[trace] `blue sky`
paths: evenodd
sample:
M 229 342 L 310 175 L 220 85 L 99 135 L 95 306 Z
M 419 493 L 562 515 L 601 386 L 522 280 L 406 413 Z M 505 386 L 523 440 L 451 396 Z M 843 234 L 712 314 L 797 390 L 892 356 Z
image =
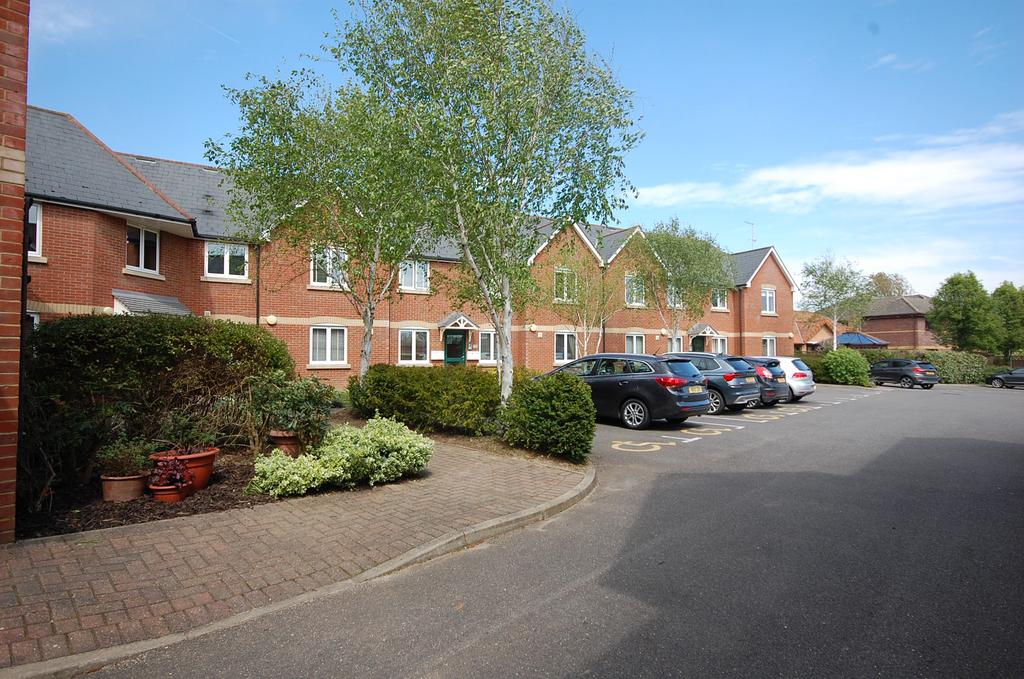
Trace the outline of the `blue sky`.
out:
M 866 270 L 904 273 L 919 292 L 930 293 L 953 271 L 973 269 L 990 289 L 1006 278 L 1024 285 L 1024 2 L 951 2 L 868 1 L 686 2 L 564 0 L 586 32 L 593 50 L 608 59 L 625 85 L 634 91 L 646 138 L 628 158 L 627 171 L 639 194 L 619 216 L 620 223 L 649 225 L 674 216 L 712 234 L 732 252 L 750 248 L 753 221 L 758 246 L 775 244 L 792 272 L 828 250 Z M 140 2 L 124 0 L 32 0 L 29 99 L 33 104 L 71 113 L 116 150 L 203 162 L 203 140 L 234 130 L 237 116 L 222 94 L 221 85 L 240 85 L 244 72 L 269 73 L 303 64 L 300 55 L 317 52 L 334 6 L 346 12 L 344 1 L 230 0 Z

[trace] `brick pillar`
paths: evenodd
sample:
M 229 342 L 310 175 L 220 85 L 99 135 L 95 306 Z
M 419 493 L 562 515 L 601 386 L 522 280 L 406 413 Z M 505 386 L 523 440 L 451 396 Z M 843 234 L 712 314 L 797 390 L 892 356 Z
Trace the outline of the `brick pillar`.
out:
M 25 0 L 0 0 L 0 543 L 14 540 L 15 502 L 15 485 L 17 456 L 21 326 L 24 317 L 22 290 L 23 275 L 25 152 L 29 1 Z

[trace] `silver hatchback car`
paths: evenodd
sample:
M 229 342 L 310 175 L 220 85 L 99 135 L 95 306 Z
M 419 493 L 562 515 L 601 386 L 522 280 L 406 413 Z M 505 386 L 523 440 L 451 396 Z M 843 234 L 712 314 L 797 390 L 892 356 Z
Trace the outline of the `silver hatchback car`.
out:
M 790 402 L 795 402 L 815 392 L 816 386 L 813 377 L 813 373 L 807 365 L 801 359 L 793 357 L 772 357 L 779 361 L 781 367 L 785 372 L 787 384 L 791 392 Z

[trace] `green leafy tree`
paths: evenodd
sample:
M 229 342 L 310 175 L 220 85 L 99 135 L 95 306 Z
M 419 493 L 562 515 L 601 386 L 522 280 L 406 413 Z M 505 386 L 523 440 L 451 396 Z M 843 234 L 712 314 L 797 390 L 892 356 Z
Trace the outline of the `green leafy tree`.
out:
M 653 296 L 661 318 L 672 338 L 680 338 L 690 324 L 702 318 L 714 291 L 728 291 L 734 284 L 734 271 L 731 258 L 723 251 L 711 235 L 699 232 L 691 227 L 682 228 L 677 218 L 660 223 L 647 233 L 647 240 L 654 255 L 648 274 L 652 289 L 657 293 Z
M 632 118 L 632 94 L 618 83 L 610 67 L 587 52 L 584 35 L 567 12 L 556 12 L 547 0 L 364 0 L 354 4 L 354 18 L 339 27 L 333 53 L 344 70 L 351 71 L 368 93 L 381 100 L 413 137 L 430 184 L 429 194 L 436 200 L 433 225 L 460 248 L 464 281 L 460 296 L 478 306 L 495 326 L 502 402 L 508 401 L 512 385 L 512 318 L 536 289 L 527 263 L 545 236 L 535 216 L 550 217 L 560 229 L 573 222 L 610 221 L 614 210 L 625 205 L 624 193 L 631 188 L 624 175 L 624 156 L 640 139 Z
M 227 89 L 229 99 L 240 109 L 241 131 L 222 142 L 207 141 L 207 158 L 222 167 L 230 180 L 228 212 L 240 227 L 238 236 L 250 241 L 268 242 L 272 237 L 311 257 L 324 275 L 359 311 L 364 326 L 359 369 L 362 376 L 369 367 L 376 312 L 381 303 L 393 293 L 401 261 L 415 257 L 424 243 L 423 230 L 428 203 L 409 133 L 374 94 L 350 85 L 331 90 L 312 74 L 300 70 L 287 79 L 252 78 L 255 84 L 247 89 Z
M 900 274 L 891 274 L 883 272 L 876 272 L 869 277 L 870 282 L 874 289 L 874 293 L 876 297 L 885 297 L 902 296 L 914 294 L 914 290 L 907 278 Z
M 861 271 L 848 262 L 838 261 L 829 253 L 814 261 L 805 264 L 802 269 L 801 305 L 804 309 L 816 312 L 828 317 L 832 320 L 833 332 L 832 351 L 838 347 L 838 325 L 841 320 L 850 323 L 855 323 L 863 315 L 873 296 L 873 289 L 871 284 Z
M 1018 288 L 1009 281 L 1005 281 L 992 292 L 991 298 L 995 314 L 999 324 L 996 347 L 1002 355 L 1006 365 L 1010 365 L 1012 356 L 1024 349 L 1024 285 Z
M 571 326 L 582 343 L 581 354 L 588 354 L 599 350 L 605 324 L 614 314 L 625 307 L 625 299 L 620 290 L 608 280 L 606 266 L 597 262 L 592 253 L 580 245 L 576 238 L 567 243 L 560 245 L 554 258 L 555 265 L 549 280 L 540 282 L 539 302 Z
M 1000 327 L 991 299 L 979 280 L 973 272 L 966 273 L 957 273 L 947 278 L 932 299 L 932 310 L 926 315 L 932 331 L 940 343 L 950 345 L 961 351 L 993 349 L 997 343 Z

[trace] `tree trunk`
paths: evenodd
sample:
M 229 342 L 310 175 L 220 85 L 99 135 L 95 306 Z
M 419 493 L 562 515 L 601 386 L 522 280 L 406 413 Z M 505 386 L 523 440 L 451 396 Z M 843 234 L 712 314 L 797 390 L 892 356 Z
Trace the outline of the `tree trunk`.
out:
M 373 326 L 375 318 L 375 306 L 369 305 L 362 310 L 363 330 L 363 335 L 360 352 L 360 357 L 359 374 L 360 378 L 366 375 L 370 365 L 372 350 Z
M 832 350 L 834 351 L 839 348 L 838 341 L 838 311 L 833 316 L 833 345 Z
M 499 366 L 499 382 L 501 403 L 506 404 L 511 395 L 514 369 L 511 345 L 512 319 L 512 312 L 511 301 L 506 293 L 504 297 L 501 320 L 501 325 L 498 331 L 501 337 L 499 344 L 500 355 Z

